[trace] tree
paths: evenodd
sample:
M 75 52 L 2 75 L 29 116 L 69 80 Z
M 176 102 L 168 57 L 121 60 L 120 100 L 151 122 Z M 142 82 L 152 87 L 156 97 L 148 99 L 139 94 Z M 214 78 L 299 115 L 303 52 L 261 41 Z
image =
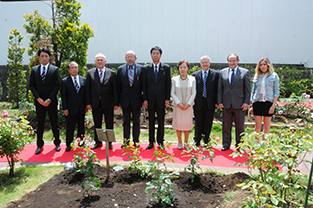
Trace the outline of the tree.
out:
M 22 69 L 24 65 L 22 64 L 24 51 L 25 51 L 25 48 L 21 47 L 22 45 L 22 41 L 24 37 L 21 34 L 17 29 L 12 29 L 10 32 L 9 39 L 8 44 L 9 42 L 8 53 L 8 59 L 6 67 L 10 69 L 8 78 L 7 80 L 9 92 L 7 97 L 12 104 L 14 109 L 19 107 L 19 101 L 25 99 L 26 95 L 26 71 Z
M 94 36 L 94 31 L 86 24 L 81 25 L 79 19 L 80 15 L 81 3 L 76 0 L 51 0 L 51 9 L 52 25 L 39 14 L 36 9 L 33 14 L 25 14 L 24 18 L 27 23 L 22 25 L 28 34 L 29 32 L 30 43 L 28 51 L 28 55 L 33 57 L 29 60 L 31 61 L 29 67 L 31 67 L 38 64 L 38 58 L 36 53 L 40 47 L 44 47 L 51 48 L 52 55 L 51 56 L 51 62 L 60 68 L 60 74 L 62 78 L 68 75 L 67 67 L 68 61 L 76 61 L 80 67 L 79 70 L 79 74 L 85 76 L 87 69 L 86 65 L 87 63 L 87 54 L 89 39 Z

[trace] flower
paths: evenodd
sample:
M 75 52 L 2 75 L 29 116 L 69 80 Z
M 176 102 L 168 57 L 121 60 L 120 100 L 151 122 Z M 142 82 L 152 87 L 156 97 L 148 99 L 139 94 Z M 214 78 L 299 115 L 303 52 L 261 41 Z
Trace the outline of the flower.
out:
M 23 115 L 24 114 L 27 112 L 23 111 Z
M 290 131 L 292 132 L 296 132 L 296 129 L 294 127 L 290 127 Z
M 281 110 L 277 113 L 281 115 L 282 113 L 283 115 L 283 111 Z
M 306 95 L 305 98 L 308 99 L 310 98 L 310 95 Z
M 8 112 L 5 110 L 4 109 L 2 117 L 4 118 L 8 117 Z
M 171 208 L 172 207 L 175 205 L 171 204 Z
M 218 137 L 216 137 L 216 141 L 219 142 L 220 140 L 220 138 Z
M 303 93 L 302 96 L 306 96 L 306 93 Z
M 29 112 L 30 111 L 26 111 L 27 115 Z

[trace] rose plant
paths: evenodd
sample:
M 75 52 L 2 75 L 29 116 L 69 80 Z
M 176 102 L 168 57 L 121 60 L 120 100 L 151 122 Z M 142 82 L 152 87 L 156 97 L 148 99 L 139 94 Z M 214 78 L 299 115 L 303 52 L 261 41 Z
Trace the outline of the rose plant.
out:
M 77 170 L 75 171 L 82 174 L 87 174 L 89 175 L 82 184 L 81 186 L 83 190 L 82 194 L 85 195 L 85 192 L 88 196 L 92 196 L 92 191 L 97 189 L 101 187 L 101 184 L 99 179 L 95 176 L 94 172 L 95 162 L 100 163 L 100 161 L 97 157 L 96 153 L 90 148 L 91 140 L 90 136 L 86 137 L 82 138 L 84 139 L 78 138 L 77 137 L 78 148 L 81 150 L 74 155 L 74 159 L 73 161 Z M 73 147 L 74 145 L 74 141 L 71 145 Z M 85 184 L 87 184 L 87 188 L 86 189 Z M 95 185 L 91 184 L 95 182 Z
M 239 145 L 241 149 L 246 151 L 237 151 L 232 154 L 233 157 L 244 157 L 247 161 L 244 163 L 238 163 L 237 166 L 246 166 L 250 169 L 256 169 L 260 172 L 258 175 L 250 174 L 251 178 L 238 186 L 252 191 L 253 195 L 246 198 L 243 203 L 243 207 L 302 207 L 305 200 L 305 192 L 307 188 L 306 184 L 308 177 L 300 172 L 298 167 L 300 163 L 304 162 L 306 153 L 310 151 L 313 147 L 313 139 L 309 132 L 312 131 L 312 124 L 305 122 L 306 126 L 303 128 L 296 127 L 290 128 L 280 128 L 280 132 L 277 134 L 249 133 L 245 133 L 243 137 L 243 143 Z M 309 204 L 313 204 L 313 197 L 311 193 L 309 200 Z M 255 138 L 262 138 L 264 135 L 264 140 L 258 140 Z
M 32 128 L 28 123 L 29 123 L 23 116 L 18 119 L 13 118 L 8 116 L 8 112 L 4 110 L 3 113 L 2 118 L 0 118 L 0 158 L 6 157 L 10 168 L 9 176 L 14 176 L 14 167 L 16 162 L 21 161 L 18 156 L 24 148 L 27 143 L 31 142 L 34 136 L 34 132 Z

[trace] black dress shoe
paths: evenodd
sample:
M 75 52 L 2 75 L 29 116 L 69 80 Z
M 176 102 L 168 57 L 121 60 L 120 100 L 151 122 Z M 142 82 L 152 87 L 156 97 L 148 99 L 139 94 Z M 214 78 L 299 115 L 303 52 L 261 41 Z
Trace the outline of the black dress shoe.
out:
M 194 142 L 193 145 L 199 147 L 200 145 L 200 143 L 198 142 Z
M 112 143 L 109 143 L 109 150 L 112 150 L 113 148 L 113 147 Z
M 159 144 L 159 148 L 162 150 L 166 149 L 164 148 L 164 144 Z
M 222 147 L 221 151 L 225 151 L 229 149 L 229 147 Z
M 155 146 L 153 145 L 155 144 L 151 143 L 146 147 L 147 151 L 149 149 L 151 149 Z
M 56 145 L 55 149 L 56 151 L 60 151 L 61 149 L 62 148 L 58 145 Z
M 43 147 L 39 148 L 39 146 L 36 150 L 35 154 L 37 154 L 37 155 L 41 153 L 43 151 Z
M 71 151 L 72 148 L 73 147 L 69 146 L 65 148 L 67 149 L 64 151 L 68 152 Z
M 90 149 L 96 149 L 103 146 L 102 143 L 103 142 L 99 143 L 95 143 L 93 147 Z

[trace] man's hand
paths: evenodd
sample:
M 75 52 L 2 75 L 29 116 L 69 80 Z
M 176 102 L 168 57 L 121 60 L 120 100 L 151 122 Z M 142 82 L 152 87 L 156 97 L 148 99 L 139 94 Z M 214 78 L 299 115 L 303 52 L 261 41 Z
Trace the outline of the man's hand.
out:
M 47 101 L 46 99 L 42 105 L 45 107 L 49 106 L 51 102 L 50 98 L 49 100 L 48 98 Z
M 143 103 L 143 107 L 148 108 L 148 101 L 146 99 Z
M 44 101 L 39 97 L 38 96 L 37 101 L 38 103 L 42 105 L 44 104 Z
M 165 103 L 165 108 L 168 108 L 169 106 L 169 100 L 166 100 Z
M 114 110 L 117 110 L 119 107 L 120 106 L 114 106 Z
M 243 103 L 242 107 L 241 105 L 242 111 L 248 110 L 247 109 L 249 105 L 247 103 Z
M 65 116 L 68 116 L 68 110 L 63 110 Z

